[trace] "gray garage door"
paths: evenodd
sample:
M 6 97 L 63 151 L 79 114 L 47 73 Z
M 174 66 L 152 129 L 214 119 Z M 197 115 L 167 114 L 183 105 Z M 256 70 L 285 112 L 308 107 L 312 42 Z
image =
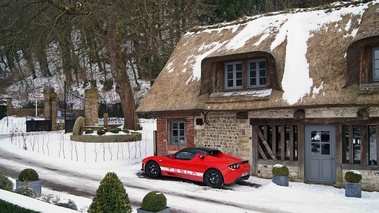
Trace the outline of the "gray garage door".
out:
M 335 126 L 323 126 L 306 126 L 305 130 L 306 135 L 305 139 L 306 147 L 306 163 L 305 167 L 306 173 L 306 182 L 317 183 L 331 184 L 335 183 L 335 148 L 336 144 L 335 139 Z

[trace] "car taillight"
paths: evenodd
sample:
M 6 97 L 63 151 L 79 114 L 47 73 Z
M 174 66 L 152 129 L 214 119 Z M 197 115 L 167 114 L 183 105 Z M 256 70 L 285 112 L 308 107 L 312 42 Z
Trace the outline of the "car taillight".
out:
M 229 168 L 234 169 L 239 169 L 240 167 L 238 163 L 236 164 L 229 165 Z

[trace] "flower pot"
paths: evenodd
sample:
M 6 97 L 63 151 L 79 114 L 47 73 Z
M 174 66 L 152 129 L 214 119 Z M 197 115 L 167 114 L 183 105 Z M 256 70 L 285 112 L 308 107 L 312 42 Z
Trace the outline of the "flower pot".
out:
M 26 187 L 32 189 L 34 193 L 35 193 L 37 197 L 41 196 L 42 180 L 37 180 L 33 181 L 25 182 L 18 180 L 16 180 L 16 190 L 20 188 Z
M 352 197 L 361 198 L 361 185 L 360 181 L 359 183 L 354 183 L 346 182 L 345 187 L 345 196 L 348 197 Z
M 170 207 L 166 207 L 166 209 L 156 212 L 154 213 L 170 213 Z M 151 211 L 143 210 L 142 208 L 138 208 L 137 211 L 137 213 L 153 213 Z
M 283 186 L 289 186 L 289 177 L 287 176 L 281 176 L 273 175 L 272 178 L 272 183 L 273 181 L 276 185 Z

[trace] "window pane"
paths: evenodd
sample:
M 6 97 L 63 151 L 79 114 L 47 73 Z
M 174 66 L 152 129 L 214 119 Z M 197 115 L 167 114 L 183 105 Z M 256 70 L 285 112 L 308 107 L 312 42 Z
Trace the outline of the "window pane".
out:
M 312 130 L 311 135 L 312 142 L 316 142 L 320 141 L 320 133 L 317 131 L 313 131 Z
M 254 78 L 250 79 L 250 85 L 256 85 L 256 80 L 257 79 Z
M 328 131 L 321 131 L 321 141 L 324 142 L 330 142 L 330 132 Z
M 314 154 L 319 154 L 320 150 L 320 144 L 318 143 L 311 143 L 311 148 L 312 146 L 311 152 Z
M 261 61 L 260 63 L 259 61 L 259 68 L 261 69 L 265 69 L 266 68 L 266 64 L 265 61 Z
M 237 72 L 236 74 L 236 78 L 239 79 L 243 78 L 242 77 L 242 72 Z
M 229 72 L 233 72 L 233 65 L 231 64 L 229 65 L 227 65 L 227 71 Z
M 241 80 L 237 80 L 236 82 L 236 86 L 242 86 L 242 78 Z
M 265 85 L 266 83 L 266 78 L 260 78 L 260 85 Z
M 330 144 L 326 143 L 328 144 L 322 144 L 321 149 L 321 154 L 324 155 L 330 155 Z
M 178 122 L 171 122 L 171 140 L 170 145 L 176 145 L 174 146 L 181 145 L 186 145 L 185 132 L 185 122 L 180 122 L 180 121 Z
M 236 63 L 236 70 L 238 71 L 242 71 L 242 63 L 238 63 L 237 65 Z
M 379 59 L 379 48 L 375 49 L 374 50 L 374 59 Z
M 227 86 L 229 87 L 233 87 L 233 80 L 228 80 L 228 82 Z

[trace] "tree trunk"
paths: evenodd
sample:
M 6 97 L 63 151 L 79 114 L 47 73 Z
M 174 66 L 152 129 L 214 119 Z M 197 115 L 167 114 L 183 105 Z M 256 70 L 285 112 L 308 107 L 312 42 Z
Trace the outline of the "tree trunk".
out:
M 138 117 L 136 113 L 133 91 L 130 82 L 129 77 L 127 74 L 125 63 L 124 63 L 122 51 L 119 49 L 122 45 L 118 43 L 116 38 L 117 32 L 117 17 L 111 16 L 109 19 L 109 23 L 106 38 L 107 43 L 106 46 L 108 52 L 110 65 L 112 74 L 116 81 L 116 92 L 119 94 L 123 113 L 124 117 L 124 128 L 127 129 L 138 130 Z

